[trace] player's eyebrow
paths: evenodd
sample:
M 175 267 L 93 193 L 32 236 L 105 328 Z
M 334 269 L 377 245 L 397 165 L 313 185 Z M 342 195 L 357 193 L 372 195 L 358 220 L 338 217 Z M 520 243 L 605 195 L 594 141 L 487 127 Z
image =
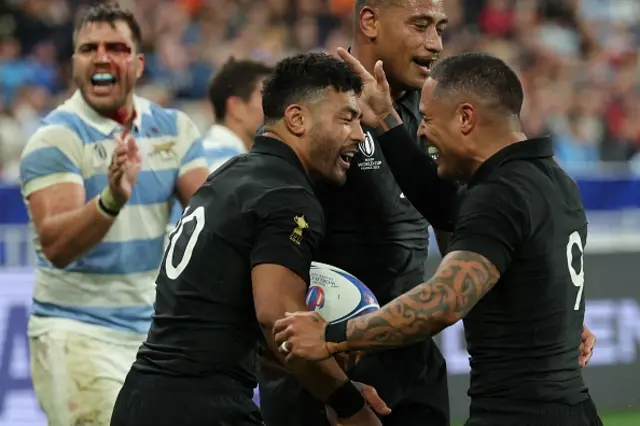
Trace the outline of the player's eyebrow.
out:
M 411 16 L 410 21 L 414 22 L 419 21 L 427 21 L 430 23 L 434 23 L 437 25 L 447 25 L 449 21 L 448 17 L 446 15 L 442 14 L 425 13 L 422 13 Z

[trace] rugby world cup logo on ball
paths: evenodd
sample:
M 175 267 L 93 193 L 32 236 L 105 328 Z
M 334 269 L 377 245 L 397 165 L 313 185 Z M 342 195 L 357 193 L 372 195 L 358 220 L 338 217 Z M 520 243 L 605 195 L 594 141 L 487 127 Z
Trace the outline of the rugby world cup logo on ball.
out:
M 310 286 L 307 293 L 306 302 L 308 309 L 316 311 L 329 323 L 337 323 L 379 309 L 379 303 L 369 288 L 357 278 L 348 272 L 334 266 L 318 262 L 312 262 L 310 270 Z

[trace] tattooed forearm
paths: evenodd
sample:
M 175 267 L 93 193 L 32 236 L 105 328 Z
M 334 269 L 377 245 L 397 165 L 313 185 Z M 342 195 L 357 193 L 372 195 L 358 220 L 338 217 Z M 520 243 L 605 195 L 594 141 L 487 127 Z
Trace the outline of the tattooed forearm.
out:
M 447 254 L 433 278 L 399 297 L 375 312 L 349 320 L 347 324 L 347 337 L 349 350 L 362 350 L 376 348 L 404 346 L 425 339 L 463 318 L 495 284 L 499 278 L 499 273 L 495 266 L 484 257 L 476 253 L 464 251 L 458 251 Z

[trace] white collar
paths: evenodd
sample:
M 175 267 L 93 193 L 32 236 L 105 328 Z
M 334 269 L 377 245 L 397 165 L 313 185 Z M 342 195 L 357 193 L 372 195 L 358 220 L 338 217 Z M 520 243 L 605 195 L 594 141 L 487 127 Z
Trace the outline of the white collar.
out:
M 107 135 L 111 135 L 115 131 L 122 128 L 122 125 L 114 120 L 103 116 L 97 113 L 85 100 L 79 90 L 76 90 L 72 96 L 66 103 L 70 110 L 79 115 L 82 119 L 102 133 Z M 151 102 L 134 94 L 133 99 L 134 110 L 136 111 L 136 116 L 133 124 L 133 128 L 139 130 L 142 123 L 142 116 L 150 113 Z
M 247 149 L 242 139 L 235 133 L 227 127 L 221 124 L 213 124 L 209 130 L 204 140 L 205 144 L 209 142 L 216 144 L 221 144 L 231 146 L 237 149 L 242 152 L 247 152 Z

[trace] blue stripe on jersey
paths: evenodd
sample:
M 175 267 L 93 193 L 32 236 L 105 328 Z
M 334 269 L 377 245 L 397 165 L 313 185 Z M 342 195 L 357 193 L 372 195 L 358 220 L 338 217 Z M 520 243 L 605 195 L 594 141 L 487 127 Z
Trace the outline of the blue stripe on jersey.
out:
M 175 183 L 177 178 L 178 170 L 174 169 L 161 170 L 157 171 L 151 170 L 143 170 L 138 173 L 136 185 L 134 186 L 132 194 L 127 204 L 130 205 L 143 205 L 167 202 L 173 195 L 175 188 Z M 84 180 L 87 201 L 100 194 L 108 184 L 107 174 L 96 174 Z
M 43 124 L 61 125 L 75 132 L 85 145 L 103 141 L 109 138 L 109 135 L 104 134 L 85 122 L 80 116 L 74 113 L 66 111 L 54 111 L 43 119 Z
M 189 149 L 184 156 L 180 165 L 184 165 L 198 158 L 204 157 L 205 153 L 202 142 L 202 138 L 197 138 L 193 143 L 189 148 Z
M 153 306 L 109 307 L 86 307 L 64 306 L 39 302 L 36 300 L 33 301 L 32 313 L 39 316 L 50 317 L 67 318 L 86 323 L 117 329 L 124 331 L 145 334 L 148 332 L 153 312 Z
M 20 175 L 23 185 L 34 179 L 44 176 L 56 173 L 72 173 L 81 174 L 80 169 L 67 156 L 63 151 L 56 147 L 45 147 L 34 150 L 25 156 L 20 165 Z
M 168 224 L 171 225 L 175 226 L 177 224 L 181 217 L 183 213 L 184 209 L 180 201 L 176 201 L 173 206 L 171 211 L 169 220 Z
M 92 249 L 85 255 L 64 268 L 65 271 L 102 275 L 122 275 L 157 270 L 162 260 L 164 249 L 164 235 L 155 238 L 134 240 L 122 242 L 102 242 Z M 38 253 L 37 261 L 38 267 L 54 268 L 42 255 Z
M 150 114 L 144 114 L 141 116 L 140 133 L 147 134 L 151 137 L 159 136 L 157 135 L 176 137 L 178 136 L 178 115 L 177 110 L 171 109 L 165 109 L 155 104 L 150 104 Z

